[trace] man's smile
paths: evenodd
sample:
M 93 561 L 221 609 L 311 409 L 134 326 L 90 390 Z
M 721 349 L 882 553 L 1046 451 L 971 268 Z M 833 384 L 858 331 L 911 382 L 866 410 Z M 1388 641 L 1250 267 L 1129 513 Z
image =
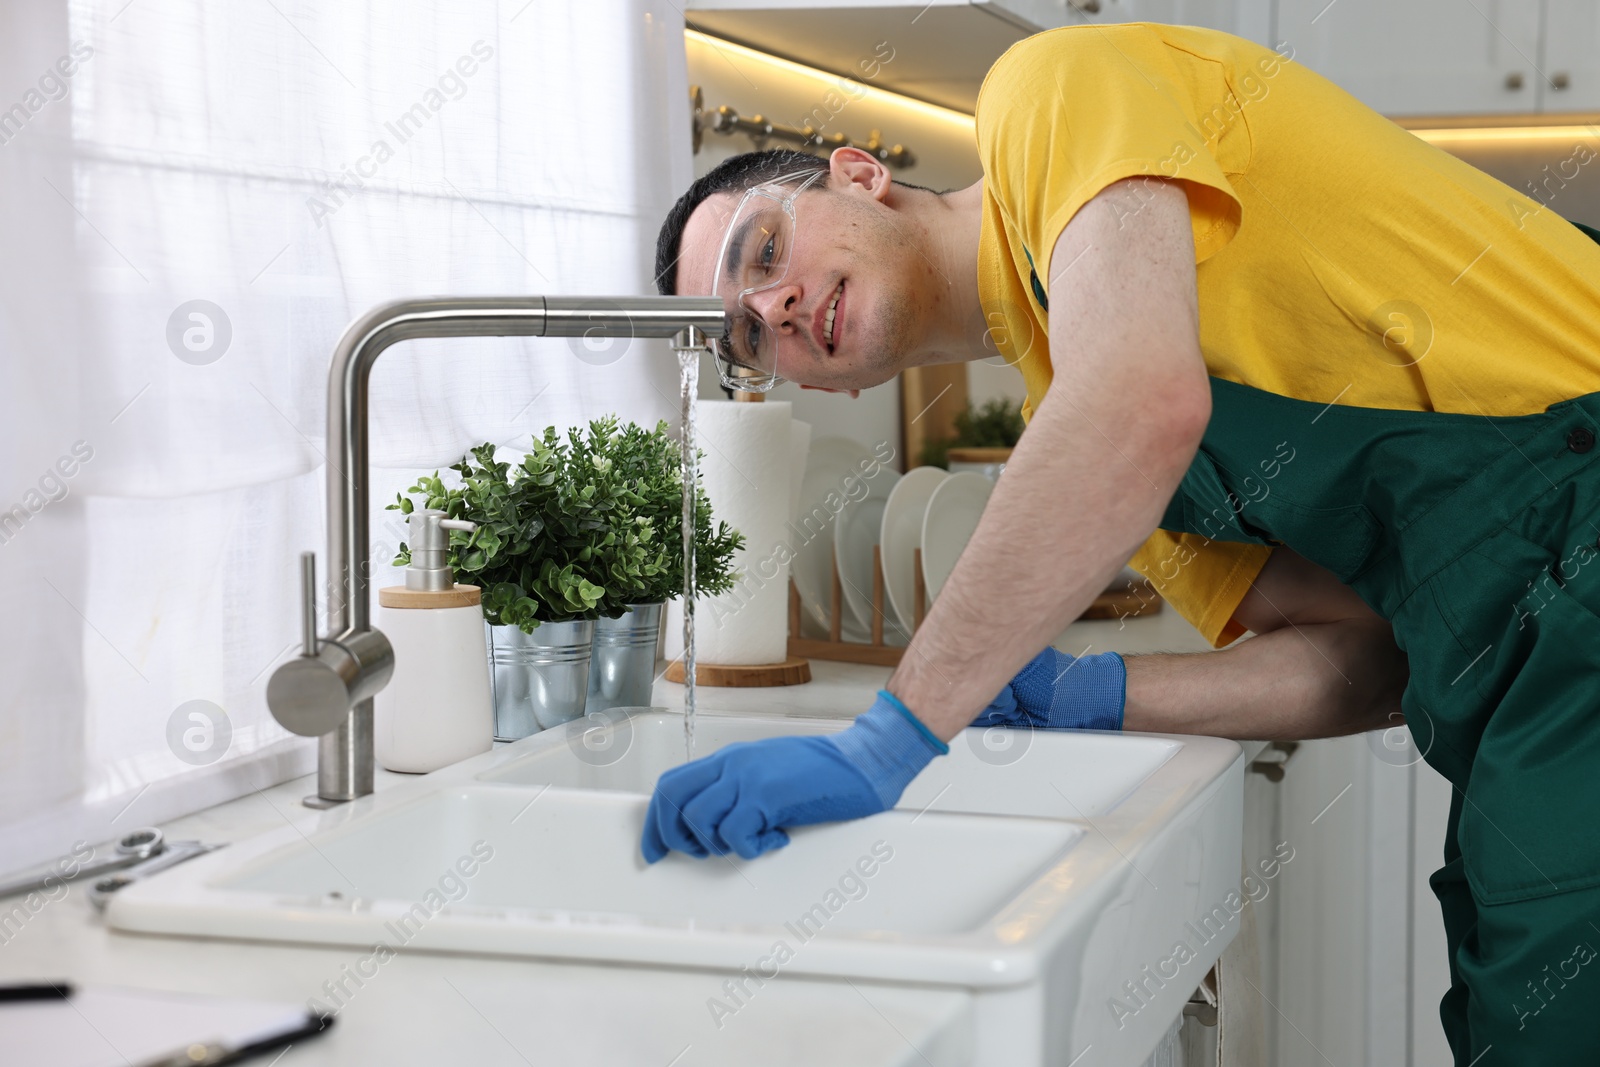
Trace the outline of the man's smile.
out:
M 834 351 L 842 329 L 842 315 L 839 310 L 842 300 L 845 284 L 842 280 L 833 291 L 827 303 L 821 309 L 821 337 L 825 348 L 831 355 Z

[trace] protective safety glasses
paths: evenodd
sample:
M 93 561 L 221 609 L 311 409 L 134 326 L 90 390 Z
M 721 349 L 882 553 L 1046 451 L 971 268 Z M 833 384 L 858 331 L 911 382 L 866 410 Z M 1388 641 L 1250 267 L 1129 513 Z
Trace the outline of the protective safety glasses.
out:
M 777 339 L 769 323 L 747 303 L 750 296 L 781 284 L 787 274 L 796 235 L 795 201 L 801 192 L 828 174 L 825 170 L 780 177 L 746 191 L 730 220 L 716 263 L 711 292 L 722 300 L 730 323 L 727 337 L 711 342 L 721 382 L 729 388 L 752 392 L 767 392 L 783 380 L 777 374 Z

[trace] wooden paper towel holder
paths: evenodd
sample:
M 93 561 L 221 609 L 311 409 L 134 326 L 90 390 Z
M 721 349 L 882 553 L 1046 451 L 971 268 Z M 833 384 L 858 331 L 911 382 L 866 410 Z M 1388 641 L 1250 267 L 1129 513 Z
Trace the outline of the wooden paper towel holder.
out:
M 770 664 L 738 665 L 696 663 L 696 685 L 718 687 L 765 687 L 803 684 L 812 680 L 809 660 L 791 655 L 785 661 Z M 682 659 L 671 661 L 665 674 L 666 681 L 682 684 L 687 676 Z

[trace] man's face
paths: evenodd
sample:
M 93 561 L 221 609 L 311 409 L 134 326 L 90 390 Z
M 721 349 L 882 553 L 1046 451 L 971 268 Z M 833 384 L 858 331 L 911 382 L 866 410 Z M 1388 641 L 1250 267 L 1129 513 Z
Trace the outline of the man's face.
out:
M 836 389 L 859 389 L 881 384 L 896 375 L 913 348 L 918 294 L 912 291 L 910 266 L 900 260 L 911 254 L 891 210 L 859 186 L 846 184 L 842 192 L 821 188 L 826 177 L 794 199 L 796 221 L 787 269 L 780 283 L 744 297 L 743 306 L 765 323 L 775 343 L 777 375 L 799 384 Z M 685 296 L 711 295 L 718 254 L 742 193 L 718 193 L 708 198 L 695 209 L 684 229 L 675 292 Z M 830 345 L 825 315 L 837 292 Z

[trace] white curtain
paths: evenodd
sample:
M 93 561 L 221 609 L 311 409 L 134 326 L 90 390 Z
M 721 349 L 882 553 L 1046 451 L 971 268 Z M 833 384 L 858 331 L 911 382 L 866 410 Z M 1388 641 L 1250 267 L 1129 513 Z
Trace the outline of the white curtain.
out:
M 450 2 L 443 0 L 262 0 L 214 5 L 194 0 L 32 1 L 0 5 L 0 675 L 0 871 L 312 770 L 315 743 L 287 735 L 264 706 L 266 677 L 297 643 L 297 553 L 322 546 L 325 383 L 328 355 L 346 323 L 375 303 L 414 294 L 649 293 L 649 264 L 658 220 L 691 177 L 681 16 L 669 0 Z M 374 556 L 387 563 L 404 531 L 381 506 L 420 472 L 447 465 L 483 439 L 515 446 L 540 430 L 612 412 L 646 423 L 674 416 L 677 365 L 659 342 L 579 356 L 566 341 L 474 340 L 404 343 L 383 356 L 373 377 Z M 225 752 L 180 709 L 197 700 L 224 711 Z

